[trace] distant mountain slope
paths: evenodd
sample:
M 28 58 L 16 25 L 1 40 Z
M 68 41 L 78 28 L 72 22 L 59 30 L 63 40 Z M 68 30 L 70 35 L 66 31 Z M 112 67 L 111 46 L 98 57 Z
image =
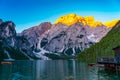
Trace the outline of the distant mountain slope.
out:
M 111 28 L 107 28 L 107 27 L 103 25 L 101 26 L 97 26 L 93 28 L 92 28 L 89 26 L 84 26 L 82 23 L 78 22 L 74 24 L 69 26 L 62 23 L 53 24 L 47 23 L 41 23 L 39 26 L 33 27 L 29 29 L 24 30 L 21 34 L 21 35 L 26 37 L 30 44 L 35 50 L 36 51 L 43 54 L 47 51 L 53 53 L 58 53 L 58 54 L 62 53 L 66 55 L 75 55 L 82 51 L 86 48 L 88 48 L 93 44 L 100 41 L 102 38 L 103 37 L 108 33 Z M 43 51 L 44 50 L 46 51 Z
M 112 29 L 100 42 L 92 46 L 88 49 L 87 49 L 82 52 L 80 52 L 82 53 L 78 55 L 78 59 L 81 60 L 89 62 L 94 62 L 96 59 L 96 57 L 101 57 L 106 56 L 111 57 L 115 54 L 114 53 L 112 50 L 113 48 L 120 45 L 120 20 Z

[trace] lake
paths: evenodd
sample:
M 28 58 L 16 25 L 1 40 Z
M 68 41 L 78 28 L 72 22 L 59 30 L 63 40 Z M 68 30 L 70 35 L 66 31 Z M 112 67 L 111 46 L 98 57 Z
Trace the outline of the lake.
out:
M 27 60 L 19 60 L 21 61 L 17 60 L 19 61 L 15 61 L 11 64 L 0 64 L 0 80 L 120 80 L 119 73 L 115 72 L 106 72 L 103 68 L 93 67 L 88 66 L 86 63 L 75 60 L 35 60 L 31 61 Z

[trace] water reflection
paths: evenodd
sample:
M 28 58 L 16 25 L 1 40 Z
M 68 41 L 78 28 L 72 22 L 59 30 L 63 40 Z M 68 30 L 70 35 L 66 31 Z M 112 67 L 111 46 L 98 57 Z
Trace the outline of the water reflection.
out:
M 113 74 L 111 78 L 109 74 L 105 74 L 107 73 L 101 70 L 99 70 L 99 72 L 97 67 L 88 67 L 87 64 L 77 61 L 73 60 L 39 60 L 37 61 L 15 61 L 12 65 L 4 64 L 0 66 L 0 80 L 119 80 L 118 77 L 114 77 L 113 79 L 113 76 L 117 76 Z
M 98 74 L 99 80 L 120 80 L 120 72 L 107 71 L 106 72 L 103 68 L 102 70 L 98 70 Z

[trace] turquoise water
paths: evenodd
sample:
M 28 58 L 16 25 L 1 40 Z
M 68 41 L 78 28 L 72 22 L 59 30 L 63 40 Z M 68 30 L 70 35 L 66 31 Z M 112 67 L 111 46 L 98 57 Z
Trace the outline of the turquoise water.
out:
M 120 77 L 119 73 L 115 72 L 106 72 L 103 68 L 93 67 L 88 66 L 86 63 L 74 60 L 40 60 L 34 61 L 24 60 L 22 61 L 16 61 L 12 63 L 14 64 L 1 64 L 0 67 L 0 80 L 120 80 Z

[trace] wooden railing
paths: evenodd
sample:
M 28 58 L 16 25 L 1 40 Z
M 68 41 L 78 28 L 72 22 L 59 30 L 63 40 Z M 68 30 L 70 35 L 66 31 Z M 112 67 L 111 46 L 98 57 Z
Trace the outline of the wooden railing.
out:
M 100 63 L 115 63 L 117 61 L 113 58 L 105 57 L 103 58 L 97 58 L 97 62 Z

